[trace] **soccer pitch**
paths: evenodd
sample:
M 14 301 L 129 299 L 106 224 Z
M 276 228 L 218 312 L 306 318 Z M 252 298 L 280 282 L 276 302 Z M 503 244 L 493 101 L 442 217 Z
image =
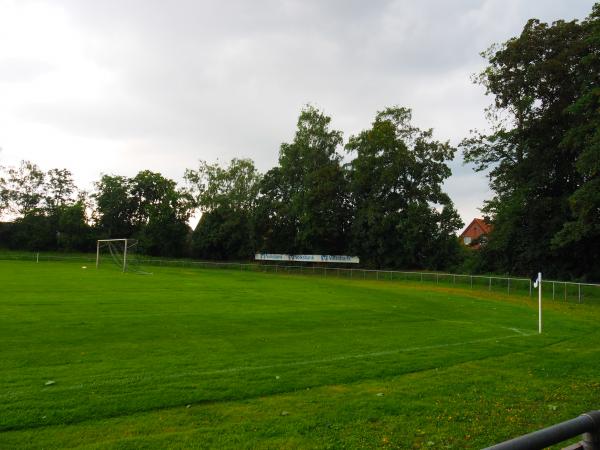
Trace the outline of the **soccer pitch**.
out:
M 600 407 L 600 307 L 546 302 L 544 314 L 544 334 L 537 335 L 537 305 L 534 299 L 402 282 L 336 279 L 209 269 L 152 268 L 153 276 L 125 274 L 109 267 L 82 269 L 81 263 L 0 261 L 0 448 L 479 448 Z

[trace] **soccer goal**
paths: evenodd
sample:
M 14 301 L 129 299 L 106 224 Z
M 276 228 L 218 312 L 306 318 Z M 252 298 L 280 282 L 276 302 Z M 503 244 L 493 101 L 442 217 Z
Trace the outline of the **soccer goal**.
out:
M 148 273 L 141 270 L 138 262 L 134 255 L 134 250 L 137 246 L 138 241 L 135 239 L 102 239 L 97 241 L 96 268 L 98 268 L 101 262 L 101 258 L 104 249 L 107 249 L 112 262 L 125 272 L 129 271 L 137 273 Z

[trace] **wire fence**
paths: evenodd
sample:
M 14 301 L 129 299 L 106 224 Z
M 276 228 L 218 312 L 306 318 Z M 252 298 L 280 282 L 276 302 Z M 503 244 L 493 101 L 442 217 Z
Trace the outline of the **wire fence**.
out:
M 481 290 L 509 295 L 534 296 L 533 282 L 528 278 L 502 276 L 478 275 L 412 271 L 380 270 L 339 267 L 330 267 L 319 265 L 291 265 L 259 263 L 213 262 L 208 261 L 172 260 L 157 258 L 136 259 L 136 263 L 148 266 L 181 267 L 209 269 L 214 268 L 229 270 L 324 277 L 357 280 L 369 280 L 431 284 Z M 572 303 L 600 304 L 600 284 L 549 280 L 544 280 L 542 286 L 544 299 Z M 0 253 L 0 260 L 20 260 L 41 262 L 46 261 L 76 261 L 95 264 L 95 256 L 87 255 L 53 255 L 37 253 Z

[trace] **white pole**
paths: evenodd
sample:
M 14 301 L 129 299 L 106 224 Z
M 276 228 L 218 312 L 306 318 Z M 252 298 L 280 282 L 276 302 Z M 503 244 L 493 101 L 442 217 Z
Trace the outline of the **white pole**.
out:
M 539 334 L 543 333 L 542 332 L 542 272 L 538 273 L 538 285 L 539 305 Z
M 39 263 L 39 252 L 37 252 L 36 257 L 36 263 Z
M 124 252 L 123 268 L 123 272 L 126 272 L 126 264 L 127 252 L 127 248 L 128 244 L 127 239 L 125 239 Z
M 99 265 L 99 257 L 100 241 L 97 241 L 97 246 L 96 263 L 96 269 L 98 269 Z

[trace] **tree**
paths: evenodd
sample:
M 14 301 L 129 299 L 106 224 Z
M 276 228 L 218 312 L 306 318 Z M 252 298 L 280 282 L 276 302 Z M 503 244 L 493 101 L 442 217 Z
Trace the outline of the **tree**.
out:
M 72 207 L 76 201 L 75 196 L 77 189 L 74 183 L 71 172 L 66 169 L 59 169 L 55 168 L 50 170 L 46 173 L 45 180 L 43 211 L 50 225 L 52 234 L 56 236 L 56 248 L 64 250 L 74 250 L 83 249 L 82 245 L 85 245 L 84 239 L 88 237 L 85 212 L 82 208 Z M 77 231 L 83 231 L 81 236 L 75 236 Z M 66 221 L 64 217 L 70 217 L 71 221 Z M 77 218 L 75 224 L 72 220 Z M 74 211 L 77 215 L 72 215 Z
M 24 248 L 32 250 L 82 250 L 90 246 L 85 241 L 88 237 L 89 226 L 86 221 L 84 206 L 77 206 L 75 196 L 77 189 L 73 181 L 71 173 L 66 169 L 52 169 L 45 173 L 36 165 L 28 161 L 22 161 L 19 167 L 12 167 L 7 170 L 8 178 L 0 189 L 0 196 L 5 197 L 11 211 L 19 215 L 7 229 L 9 236 L 10 245 L 16 248 Z M 77 210 L 77 221 L 72 210 Z
M 352 251 L 358 254 L 365 263 L 373 267 L 443 268 L 457 262 L 459 251 L 454 233 L 462 223 L 449 197 L 442 190 L 442 183 L 452 174 L 446 162 L 452 158 L 455 150 L 447 143 L 437 141 L 432 138 L 432 130 L 422 131 L 411 125 L 411 111 L 405 108 L 395 107 L 385 109 L 377 114 L 371 128 L 351 137 L 346 147 L 347 151 L 357 155 L 349 165 L 350 184 L 354 214 L 352 226 Z
M 23 249 L 33 251 L 38 251 L 57 250 L 57 234 L 52 222 L 42 210 L 37 209 L 30 211 L 22 217 L 18 217 L 14 222 L 11 230 L 9 244 L 11 248 L 18 249 Z
M 227 206 L 222 206 L 213 210 L 203 213 L 199 222 L 192 236 L 192 254 L 201 258 L 223 260 L 244 260 L 250 258 L 255 250 L 255 246 L 252 231 L 252 216 L 245 211 L 235 210 Z
M 260 193 L 258 197 L 254 218 L 257 240 L 257 250 L 275 253 L 296 253 L 295 241 L 298 230 L 297 218 L 291 213 L 291 198 L 292 192 L 285 180 L 280 167 L 274 167 L 265 173 L 260 184 Z
M 21 216 L 25 216 L 37 209 L 41 209 L 44 205 L 43 202 L 46 196 L 45 173 L 40 170 L 38 166 L 29 161 L 22 160 L 18 168 L 12 167 L 8 168 L 8 178 L 5 189 L 5 197 L 7 197 L 11 211 Z
M 73 180 L 72 173 L 66 169 L 55 169 L 50 170 L 46 173 L 45 206 L 50 212 L 55 211 L 64 206 L 75 203 L 75 196 L 77 189 Z
M 101 236 L 107 238 L 118 238 L 131 237 L 136 230 L 134 222 L 134 212 L 135 208 L 134 203 L 130 195 L 130 180 L 126 177 L 121 176 L 103 175 L 99 181 L 95 183 L 96 192 L 92 196 L 96 203 L 96 225 Z
M 549 275 L 582 275 L 586 264 L 595 260 L 599 250 L 593 227 L 584 227 L 592 218 L 584 211 L 591 212 L 598 190 L 594 180 L 598 174 L 593 162 L 598 152 L 594 137 L 598 127 L 597 99 L 599 86 L 598 53 L 600 42 L 598 31 L 599 9 L 597 4 L 590 17 L 583 23 L 559 21 L 549 25 L 533 19 L 526 24 L 521 35 L 483 53 L 490 63 L 478 79 L 495 98 L 489 116 L 493 127 L 490 134 L 475 133 L 462 143 L 465 160 L 474 163 L 476 170 L 490 169 L 489 175 L 494 197 L 485 203 L 483 210 L 492 217 L 494 228 L 487 246 L 481 254 L 484 267 L 488 270 L 523 273 L 535 271 L 543 267 Z M 588 206 L 580 208 L 582 196 Z
M 597 263 L 600 257 L 600 4 L 596 4 L 590 16 L 581 26 L 584 30 L 583 44 L 586 48 L 580 62 L 580 93 L 576 101 L 565 110 L 573 123 L 561 142 L 561 147 L 575 149 L 578 155 L 574 165 L 581 181 L 569 199 L 572 216 L 554 237 L 552 243 L 556 248 L 567 249 L 569 253 L 578 255 L 578 262 L 569 268 L 572 273 L 588 275 L 596 279 L 600 279 L 600 267 Z
M 261 176 L 255 167 L 252 159 L 243 159 L 233 158 L 227 167 L 223 167 L 217 163 L 211 164 L 201 160 L 197 170 L 186 169 L 184 177 L 198 207 L 204 212 L 211 211 L 223 206 L 236 210 L 251 210 L 256 200 Z
M 84 251 L 93 249 L 95 244 L 91 232 L 91 228 L 87 221 L 85 204 L 81 199 L 72 204 L 64 204 L 58 207 L 56 214 L 58 219 L 57 226 L 58 231 L 57 234 L 58 247 L 63 250 L 70 251 Z
M 9 202 L 9 193 L 7 185 L 7 181 L 3 173 L 0 177 L 0 218 L 4 211 L 8 208 Z M 0 166 L 0 170 L 4 172 L 4 167 Z
M 255 249 L 253 219 L 255 206 L 261 177 L 252 160 L 233 158 L 225 168 L 218 164 L 210 164 L 201 160 L 197 170 L 186 170 L 185 177 L 196 204 L 200 209 L 202 215 L 192 237 L 192 248 L 195 256 L 212 259 L 245 259 L 251 256 Z
M 343 253 L 347 246 L 347 236 L 349 217 L 347 183 L 338 150 L 343 142 L 341 131 L 330 129 L 331 118 L 311 106 L 307 106 L 301 111 L 297 124 L 297 129 L 292 143 L 283 143 L 280 148 L 279 157 L 279 166 L 269 171 L 265 176 L 261 185 L 257 218 L 257 225 L 265 239 L 258 245 L 262 250 L 275 251 L 283 251 L 287 253 L 313 253 L 336 254 Z
M 186 245 L 189 229 L 187 222 L 191 214 L 193 204 L 189 195 L 183 190 L 178 190 L 175 181 L 164 177 L 160 174 L 146 170 L 140 172 L 130 180 L 130 203 L 133 207 L 133 224 L 138 231 L 136 235 L 140 242 L 140 248 L 153 255 L 166 256 L 180 256 L 186 253 Z
M 145 169 L 132 178 L 104 175 L 96 185 L 96 192 L 93 196 L 97 206 L 96 222 L 101 236 L 109 238 L 135 238 L 139 240 L 139 248 L 149 254 L 163 256 L 180 256 L 185 254 L 187 238 L 189 230 L 187 224 L 193 206 L 190 196 L 184 191 L 178 189 L 175 182 L 154 172 Z

